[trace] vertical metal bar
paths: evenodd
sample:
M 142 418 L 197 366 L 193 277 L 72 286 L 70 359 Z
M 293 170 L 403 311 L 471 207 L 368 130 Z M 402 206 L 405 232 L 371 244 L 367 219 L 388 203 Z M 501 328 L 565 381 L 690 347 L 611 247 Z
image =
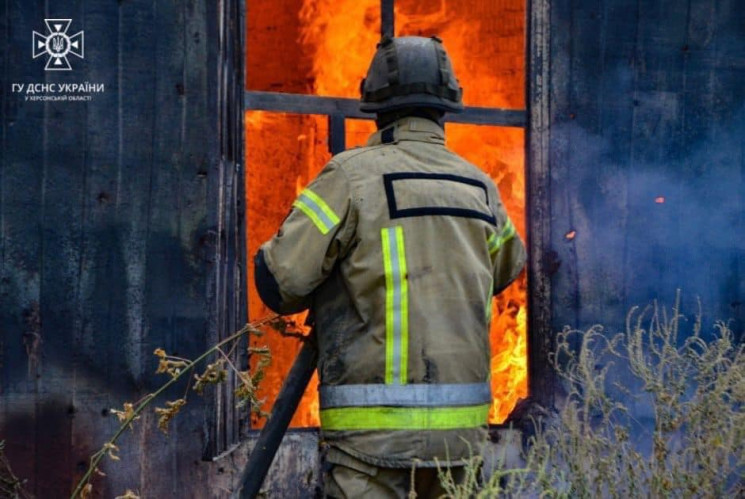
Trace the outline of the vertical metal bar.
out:
M 248 261 L 248 248 L 246 236 L 246 210 L 247 202 L 245 186 L 245 170 L 246 160 L 244 119 L 245 121 L 245 99 L 240 98 L 236 104 L 238 115 L 235 120 L 237 133 L 236 141 L 237 151 L 235 169 L 235 180 L 236 198 L 234 202 L 235 212 L 235 222 L 237 231 L 236 252 L 238 259 L 238 267 L 234 280 L 234 295 L 235 309 L 234 327 L 238 328 L 248 322 L 247 283 Z M 238 20 L 236 31 L 238 42 L 237 46 L 238 52 L 235 56 L 236 92 L 243 93 L 246 87 L 246 8 L 247 0 L 237 0 Z M 250 425 L 250 418 L 244 415 L 235 408 L 235 401 L 232 400 L 235 413 L 234 431 L 236 436 L 235 445 L 239 442 Z M 248 336 L 239 343 L 237 360 L 239 368 L 243 370 L 248 368 Z
M 333 156 L 345 150 L 345 116 L 339 112 L 328 116 L 328 131 L 329 129 L 328 144 L 329 150 Z
M 550 207 L 550 159 L 549 154 L 550 122 L 550 20 L 552 0 L 527 0 L 527 52 L 526 59 L 527 110 L 528 124 L 526 130 L 526 184 L 529 258 L 528 263 L 528 350 L 529 390 L 530 398 L 543 407 L 553 407 L 555 379 L 548 358 L 554 347 L 555 338 L 552 334 L 551 299 L 551 283 L 549 271 L 550 259 L 551 212 Z
M 394 27 L 394 0 L 381 0 L 381 36 L 385 36 L 387 35 L 393 37 L 395 32 Z
M 224 1 L 209 3 L 209 13 L 216 43 L 212 47 L 215 64 L 212 75 L 214 92 L 216 96 L 215 125 L 220 132 L 216 134 L 218 142 L 216 156 L 222 159 L 226 146 L 223 124 L 226 98 L 222 85 L 224 74 L 224 47 L 222 42 L 224 29 L 225 11 Z M 222 312 L 222 299 L 221 284 L 223 280 L 223 268 L 219 265 L 214 265 L 210 276 L 208 297 L 210 311 L 207 344 L 214 344 L 224 337 L 224 316 Z M 213 398 L 207 406 L 208 439 L 203 458 L 207 460 L 221 452 L 224 439 L 223 402 L 223 386 L 214 390 Z M 224 186 L 224 161 L 220 159 L 216 164 L 215 175 L 209 176 L 209 201 L 211 205 L 208 213 L 210 226 L 217 227 L 221 226 L 224 213 L 224 199 L 222 194 Z M 211 236 L 215 233 L 214 229 L 210 235 L 208 250 L 211 262 L 222 261 L 222 246 L 217 239 Z
M 246 324 L 246 289 L 245 198 L 243 172 L 244 151 L 243 114 L 244 104 L 244 47 L 243 0 L 221 0 L 213 3 L 215 38 L 220 42 L 215 44 L 217 111 L 217 126 L 219 141 L 217 182 L 214 207 L 216 229 L 212 232 L 222 235 L 213 237 L 215 272 L 211 301 L 214 314 L 211 324 L 216 329 L 207 341 L 211 343 L 224 338 Z M 235 407 L 233 392 L 239 382 L 233 374 L 224 384 L 215 388 L 214 397 L 207 405 L 208 417 L 208 439 L 203 458 L 210 460 L 219 459 L 235 449 L 240 440 L 241 432 L 248 424 L 248 417 Z M 231 362 L 243 369 L 247 364 L 247 340 L 243 337 L 231 357 Z

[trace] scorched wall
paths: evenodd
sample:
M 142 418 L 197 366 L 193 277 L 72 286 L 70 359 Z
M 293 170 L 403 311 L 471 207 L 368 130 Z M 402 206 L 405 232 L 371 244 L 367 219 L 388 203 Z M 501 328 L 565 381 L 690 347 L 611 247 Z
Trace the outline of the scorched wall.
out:
M 239 98 L 234 89 L 242 87 L 238 6 L 230 1 L 213 2 L 156 0 L 36 2 L 0 3 L 0 64 L 2 91 L 0 170 L 0 435 L 13 468 L 37 497 L 66 497 L 90 455 L 118 426 L 108 411 L 153 389 L 154 347 L 191 356 L 240 323 L 244 298 L 240 270 L 241 182 Z M 688 311 L 700 296 L 706 321 L 733 319 L 733 330 L 742 331 L 745 314 L 745 198 L 745 14 L 735 0 L 552 0 L 534 0 L 530 6 L 528 210 L 531 251 L 531 356 L 541 355 L 557 329 L 602 323 L 617 332 L 629 307 L 657 298 L 669 304 L 680 287 Z M 145 497 L 225 497 L 234 485 L 248 444 L 214 464 L 200 460 L 238 439 L 238 421 L 209 398 L 192 400 L 166 437 L 156 431 L 150 415 L 121 440 L 121 463 L 108 463 L 96 489 L 107 498 L 135 488 Z M 85 30 L 85 61 L 73 59 L 74 71 L 66 76 L 45 74 L 43 61 L 31 57 L 31 36 L 50 18 L 72 18 L 72 31 Z M 312 491 L 316 482 L 315 437 L 294 433 L 280 452 L 280 464 L 270 477 L 270 489 L 295 494 Z M 106 91 L 89 102 L 26 102 L 11 84 L 50 83 L 64 80 L 105 84 Z M 547 400 L 547 370 L 533 363 L 531 386 Z

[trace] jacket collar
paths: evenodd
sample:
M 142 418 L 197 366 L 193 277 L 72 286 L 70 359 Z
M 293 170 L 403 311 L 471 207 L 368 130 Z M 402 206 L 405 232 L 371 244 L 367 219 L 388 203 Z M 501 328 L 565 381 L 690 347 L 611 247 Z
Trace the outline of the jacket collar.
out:
M 367 142 L 367 146 L 371 146 L 389 143 L 396 143 L 403 140 L 409 140 L 440 144 L 444 144 L 444 130 L 435 122 L 425 118 L 409 116 L 399 119 L 387 127 L 371 135 Z

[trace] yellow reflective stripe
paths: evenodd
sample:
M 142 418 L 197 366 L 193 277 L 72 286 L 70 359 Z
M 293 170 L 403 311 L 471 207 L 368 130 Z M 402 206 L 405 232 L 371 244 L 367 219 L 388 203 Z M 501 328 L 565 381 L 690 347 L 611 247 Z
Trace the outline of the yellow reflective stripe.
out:
M 494 255 L 501 247 L 504 244 L 510 240 L 515 236 L 516 232 L 515 228 L 510 219 L 507 219 L 507 222 L 504 227 L 499 237 L 494 233 L 487 239 L 487 243 L 490 255 Z
M 485 314 L 487 326 L 488 327 L 490 326 L 492 314 L 492 299 L 494 291 L 493 288 L 493 277 L 489 282 L 489 287 L 487 295 L 485 310 Z
M 498 241 L 498 247 L 500 247 L 514 237 L 516 233 L 515 227 L 510 219 L 507 219 L 507 222 Z
M 334 227 L 339 223 L 339 218 L 322 198 L 309 189 L 305 189 L 293 204 L 296 207 L 302 211 L 310 219 L 324 236 Z
M 406 263 L 403 227 L 398 226 L 391 228 L 381 228 L 381 237 L 386 288 L 386 357 L 385 380 L 386 384 L 406 384 L 407 380 L 408 350 L 408 290 L 406 274 Z
M 351 407 L 324 409 L 320 411 L 321 425 L 324 430 L 348 431 L 353 430 L 443 430 L 469 428 L 474 428 L 486 425 L 490 404 L 476 406 L 431 408 L 427 407 Z
M 385 306 L 386 314 L 386 337 L 385 384 L 393 384 L 393 349 L 394 345 L 393 338 L 394 331 L 393 322 L 393 306 L 394 302 L 393 291 L 393 280 L 388 229 L 384 228 L 381 231 L 386 287 L 386 302 Z
M 399 226 L 396 229 L 396 234 L 400 276 L 401 314 L 400 349 L 400 384 L 407 384 L 408 358 L 408 295 L 407 272 L 404 241 L 403 228 Z
M 487 240 L 487 243 L 490 255 L 493 255 L 498 249 L 497 244 L 496 246 L 497 240 L 497 235 L 496 233 L 492 233 Z
M 313 210 L 300 200 L 296 200 L 293 204 L 293 206 L 301 210 L 304 214 L 310 218 L 310 219 L 323 235 L 326 235 L 330 230 L 318 217 Z

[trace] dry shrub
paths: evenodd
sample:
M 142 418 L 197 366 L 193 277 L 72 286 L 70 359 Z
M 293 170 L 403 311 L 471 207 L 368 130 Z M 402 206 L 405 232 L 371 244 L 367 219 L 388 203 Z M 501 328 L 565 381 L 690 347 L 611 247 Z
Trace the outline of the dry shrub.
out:
M 167 435 L 170 423 L 187 403 L 187 396 L 191 390 L 202 396 L 206 387 L 223 383 L 229 378 L 229 369 L 236 377 L 236 386 L 234 393 L 237 407 L 247 407 L 250 411 L 263 414 L 260 408 L 264 401 L 257 398 L 256 391 L 259 383 L 263 378 L 265 369 L 271 361 L 271 353 L 267 347 L 248 347 L 249 354 L 257 356 L 259 360 L 253 374 L 248 370 L 240 370 L 231 359 L 235 350 L 242 344 L 240 340 L 245 336 L 252 334 L 258 336 L 264 334 L 258 328 L 267 323 L 276 324 L 283 323 L 282 319 L 274 315 L 248 324 L 243 328 L 212 346 L 193 360 L 170 355 L 163 348 L 156 348 L 153 353 L 160 360 L 155 374 L 168 374 L 170 379 L 153 392 L 146 395 L 136 402 L 124 402 L 122 410 L 110 409 L 121 424 L 114 434 L 90 459 L 90 465 L 72 492 L 71 499 L 92 497 L 93 489 L 92 479 L 95 475 L 106 476 L 97 466 L 106 455 L 113 461 L 120 461 L 119 448 L 116 443 L 127 429 L 133 430 L 133 423 L 140 419 L 140 414 L 171 387 L 188 373 L 193 373 L 193 378 L 187 381 L 184 396 L 178 399 L 165 402 L 165 407 L 157 407 L 153 410 L 158 417 L 158 428 Z M 215 354 L 219 356 L 200 373 L 194 373 L 195 368 Z M 125 493 L 115 499 L 135 499 L 139 497 L 136 493 L 128 489 Z
M 592 498 L 745 497 L 745 345 L 737 342 L 727 324 L 719 322 L 708 336 L 702 334 L 700 313 L 691 323 L 679 314 L 679 296 L 671 313 L 655 305 L 644 310 L 632 309 L 627 318 L 625 332 L 609 338 L 599 325 L 583 331 L 566 329 L 559 334 L 552 361 L 567 395 L 553 416 L 533 421 L 534 434 L 527 438 L 522 466 L 506 466 L 503 459 L 488 480 L 477 487 L 474 481 L 458 488 L 443 472 L 442 481 L 451 497 L 551 497 Z M 480 460 L 474 460 L 473 467 L 481 466 Z

